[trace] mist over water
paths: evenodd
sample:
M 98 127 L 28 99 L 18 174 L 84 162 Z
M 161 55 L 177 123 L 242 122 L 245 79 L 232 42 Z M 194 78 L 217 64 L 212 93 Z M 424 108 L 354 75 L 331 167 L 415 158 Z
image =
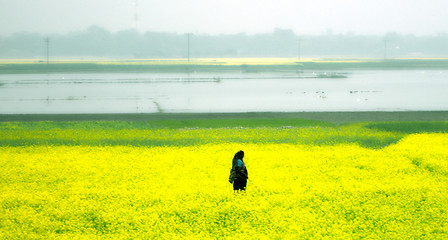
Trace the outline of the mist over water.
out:
M 313 72 L 281 74 L 277 73 L 264 74 L 254 73 L 209 73 L 183 74 L 163 73 L 73 74 L 19 74 L 3 75 L 0 90 L 0 114 L 27 113 L 145 113 L 168 112 L 261 112 L 340 111 L 405 111 L 428 110 L 448 110 L 448 70 L 411 70 L 359 71 L 343 72 L 348 78 L 316 78 Z

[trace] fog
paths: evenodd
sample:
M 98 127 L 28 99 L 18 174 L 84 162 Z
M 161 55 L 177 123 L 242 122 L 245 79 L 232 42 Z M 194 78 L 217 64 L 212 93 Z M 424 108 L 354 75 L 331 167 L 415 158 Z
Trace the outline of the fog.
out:
M 400 34 L 431 35 L 448 32 L 448 15 L 446 11 L 448 7 L 448 0 L 432 0 L 428 1 L 416 0 L 318 0 L 208 0 L 151 0 L 147 1 L 139 0 L 83 0 L 0 0 L 0 36 L 8 36 L 18 32 L 29 32 L 43 34 L 65 34 L 75 31 L 82 31 L 93 25 L 99 26 L 113 33 L 129 29 L 134 29 L 142 33 L 149 31 L 158 32 L 207 34 L 211 35 L 244 33 L 251 34 L 272 32 L 275 28 L 290 29 L 297 35 L 316 35 L 330 32 L 338 34 L 350 33 L 383 35 L 389 32 L 395 32 Z
M 297 35 L 290 29 L 276 29 L 272 32 L 252 35 L 244 34 L 225 34 L 215 35 L 193 34 L 189 35 L 159 32 L 150 32 L 140 33 L 132 29 L 112 33 L 103 28 L 96 26 L 92 26 L 87 29 L 66 34 L 55 34 L 45 35 L 34 33 L 18 33 L 8 37 L 0 37 L 0 58 L 25 58 L 44 59 L 47 53 L 46 39 L 49 38 L 49 53 L 52 58 L 78 57 L 141 58 L 186 58 L 188 54 L 193 58 L 214 57 L 299 57 L 333 57 L 407 58 L 424 57 L 448 57 L 448 34 L 440 34 L 433 36 L 419 36 L 390 33 L 383 35 L 334 34 L 330 32 L 322 35 Z

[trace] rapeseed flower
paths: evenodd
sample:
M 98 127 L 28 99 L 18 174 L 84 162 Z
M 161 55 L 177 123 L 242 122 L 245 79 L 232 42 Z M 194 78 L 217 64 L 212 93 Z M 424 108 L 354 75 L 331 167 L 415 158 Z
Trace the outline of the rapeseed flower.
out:
M 433 238 L 446 239 L 448 232 L 448 177 L 447 173 L 448 157 L 445 147 L 448 143 L 448 134 L 412 134 L 391 146 L 379 149 L 366 148 L 354 143 L 320 145 L 296 143 L 246 143 L 230 142 L 176 146 L 100 146 L 78 145 L 0 146 L 0 238 L 119 238 L 202 239 L 219 238 L 280 239 L 321 238 L 341 239 L 352 238 Z M 233 154 L 240 149 L 245 151 L 245 162 L 249 171 L 249 180 L 246 192 L 235 194 L 227 181 Z

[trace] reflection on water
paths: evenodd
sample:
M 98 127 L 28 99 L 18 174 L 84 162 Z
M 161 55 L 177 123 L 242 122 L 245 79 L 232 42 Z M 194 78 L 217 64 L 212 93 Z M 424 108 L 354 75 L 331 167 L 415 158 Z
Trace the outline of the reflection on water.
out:
M 0 75 L 0 114 L 16 113 L 139 113 L 162 112 L 232 112 L 281 111 L 286 112 L 309 111 L 394 111 L 417 110 L 448 110 L 448 71 L 434 70 L 395 70 L 393 71 L 355 71 L 348 73 L 266 73 L 262 74 L 252 73 L 169 73 L 126 73 L 72 74 L 8 74 Z

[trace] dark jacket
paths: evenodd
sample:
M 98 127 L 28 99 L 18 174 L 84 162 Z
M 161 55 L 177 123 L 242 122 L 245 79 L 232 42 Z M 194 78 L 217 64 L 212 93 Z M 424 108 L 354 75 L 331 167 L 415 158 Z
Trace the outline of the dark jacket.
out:
M 232 166 L 232 171 L 234 171 L 236 177 L 239 178 L 244 179 L 248 179 L 248 172 L 246 167 L 242 159 L 233 159 Z

